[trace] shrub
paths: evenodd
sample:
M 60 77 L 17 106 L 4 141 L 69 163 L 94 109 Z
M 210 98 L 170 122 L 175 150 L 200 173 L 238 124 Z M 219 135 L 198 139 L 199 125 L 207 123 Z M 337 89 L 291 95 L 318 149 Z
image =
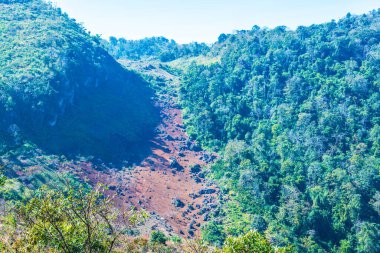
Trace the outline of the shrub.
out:
M 160 231 L 153 231 L 151 234 L 150 241 L 155 244 L 166 244 L 167 239 L 168 239 L 164 233 Z

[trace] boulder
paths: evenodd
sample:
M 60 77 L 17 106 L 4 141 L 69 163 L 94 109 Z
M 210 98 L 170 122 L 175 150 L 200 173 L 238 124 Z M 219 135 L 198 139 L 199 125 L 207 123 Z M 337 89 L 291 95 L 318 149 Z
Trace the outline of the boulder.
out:
M 205 189 L 201 189 L 199 192 L 200 195 L 212 194 L 216 192 L 216 190 L 211 188 L 203 188 Z
M 201 172 L 201 166 L 198 164 L 191 166 L 190 171 L 191 173 L 196 174 L 200 172 Z
M 170 160 L 169 165 L 170 163 L 170 167 L 176 169 L 178 171 L 183 171 L 184 169 L 178 162 L 175 157 L 171 157 Z
M 181 200 L 179 198 L 175 198 L 172 200 L 172 203 L 175 207 L 179 208 L 183 208 L 185 205 L 185 203 Z

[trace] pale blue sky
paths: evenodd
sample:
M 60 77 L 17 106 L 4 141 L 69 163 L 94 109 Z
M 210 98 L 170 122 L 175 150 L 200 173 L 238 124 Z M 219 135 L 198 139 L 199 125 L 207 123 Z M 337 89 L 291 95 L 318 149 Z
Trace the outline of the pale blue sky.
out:
M 260 26 L 273 27 L 280 25 L 285 25 L 293 29 L 300 25 L 309 25 L 313 23 L 320 23 L 343 17 L 348 12 L 355 14 L 361 14 L 380 7 L 380 0 L 52 0 L 73 18 L 84 24 L 86 28 L 94 34 L 101 34 L 105 39 L 110 36 L 123 37 L 127 39 L 140 39 L 145 37 L 162 36 L 173 39 L 180 43 L 187 43 L 193 41 L 213 43 L 221 33 L 230 33 L 236 30 L 249 29 L 256 24 Z

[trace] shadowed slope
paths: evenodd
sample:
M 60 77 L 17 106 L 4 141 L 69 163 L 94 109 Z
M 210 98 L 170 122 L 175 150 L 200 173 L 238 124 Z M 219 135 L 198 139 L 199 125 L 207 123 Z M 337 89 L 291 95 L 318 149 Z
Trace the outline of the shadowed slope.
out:
M 136 146 L 152 137 L 154 128 L 159 119 L 157 111 L 151 102 L 152 93 L 142 79 L 134 73 L 124 69 L 100 47 L 97 38 L 92 37 L 80 26 L 60 11 L 39 0 L 25 1 L 0 2 L 1 29 L 0 36 L 1 45 L 0 62 L 0 106 L 2 143 L 8 146 L 18 144 L 25 140 L 32 140 L 45 150 L 56 154 L 75 155 L 91 155 L 109 161 L 120 161 L 126 158 L 132 159 Z

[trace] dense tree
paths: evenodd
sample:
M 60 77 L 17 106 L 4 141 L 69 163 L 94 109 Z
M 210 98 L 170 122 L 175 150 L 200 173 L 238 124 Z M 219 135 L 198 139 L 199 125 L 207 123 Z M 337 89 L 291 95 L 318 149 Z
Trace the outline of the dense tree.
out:
M 251 231 L 244 235 L 236 238 L 227 238 L 226 242 L 223 248 L 223 252 L 228 253 L 275 253 L 275 250 L 265 238 L 257 232 Z
M 274 29 L 254 27 L 249 31 L 240 31 L 231 35 L 221 35 L 218 42 L 211 48 L 212 54 L 221 56 L 221 62 L 208 66 L 192 64 L 185 73 L 180 91 L 185 114 L 184 118 L 189 134 L 205 147 L 220 151 L 222 158 L 211 167 L 211 177 L 217 180 L 230 201 L 225 202 L 223 210 L 209 226 L 205 226 L 206 239 L 215 240 L 215 235 L 235 233 L 253 227 L 265 233 L 277 245 L 295 244 L 298 252 L 377 252 L 379 245 L 376 229 L 380 222 L 378 199 L 380 187 L 379 127 L 380 111 L 379 103 L 380 93 L 379 57 L 380 41 L 380 11 L 373 11 L 361 16 L 349 15 L 341 20 L 308 27 L 300 27 L 294 31 L 281 26 Z M 238 223 L 240 228 L 230 229 Z
M 197 43 L 182 45 L 162 37 L 133 41 L 111 37 L 108 42 L 89 36 L 86 30 L 59 10 L 40 0 L 2 0 L 0 4 L 0 137 L 0 152 L 13 145 L 19 146 L 28 138 L 45 149 L 57 153 L 92 154 L 105 159 L 128 155 L 133 143 L 138 143 L 151 133 L 158 116 L 150 102 L 151 94 L 140 77 L 122 68 L 104 49 L 117 59 L 160 63 L 160 68 L 169 67 L 163 63 L 180 58 L 191 59 L 196 56 L 217 59 L 209 64 L 193 63 L 184 69 L 180 92 L 187 132 L 205 147 L 220 152 L 220 158 L 211 167 L 209 176 L 222 188 L 221 206 L 213 214 L 212 220 L 203 227 L 203 241 L 189 241 L 188 245 L 165 245 L 170 238 L 159 232 L 153 233 L 151 241 L 139 237 L 123 243 L 118 239 L 125 231 L 113 223 L 116 216 L 109 201 L 100 191 L 84 189 L 63 191 L 42 189 L 19 205 L 15 216 L 0 219 L 0 250 L 23 252 L 111 252 L 119 242 L 118 252 L 265 252 L 288 251 L 287 245 L 294 245 L 296 252 L 380 252 L 380 246 L 380 28 L 380 10 L 359 16 L 349 14 L 342 20 L 290 30 L 283 26 L 270 29 L 254 26 L 251 30 L 221 35 L 212 47 Z M 122 216 L 130 223 L 136 223 L 136 216 Z M 0 173 L 1 188 L 6 179 Z M 207 243 L 221 247 L 217 250 Z
M 127 40 L 123 38 L 118 39 L 110 36 L 109 41 L 103 41 L 103 45 L 111 55 L 113 55 L 116 59 L 141 60 L 159 60 L 163 62 L 168 62 L 183 57 L 187 57 L 198 56 L 206 53 L 209 51 L 209 47 L 205 43 L 201 43 L 179 44 L 172 40 L 162 37 L 157 37 L 147 38 L 140 40 Z

